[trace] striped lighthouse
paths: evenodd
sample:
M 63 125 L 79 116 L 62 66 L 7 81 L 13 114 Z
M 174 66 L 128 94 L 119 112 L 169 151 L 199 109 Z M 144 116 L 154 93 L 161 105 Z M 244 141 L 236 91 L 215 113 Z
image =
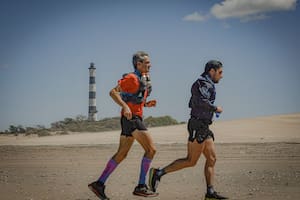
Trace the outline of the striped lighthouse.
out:
M 97 114 L 96 116 L 97 111 L 96 106 L 96 84 L 95 80 L 96 74 L 96 68 L 94 67 L 94 63 L 90 63 L 89 72 L 89 101 L 88 116 L 88 120 L 91 121 L 96 121 L 97 119 Z

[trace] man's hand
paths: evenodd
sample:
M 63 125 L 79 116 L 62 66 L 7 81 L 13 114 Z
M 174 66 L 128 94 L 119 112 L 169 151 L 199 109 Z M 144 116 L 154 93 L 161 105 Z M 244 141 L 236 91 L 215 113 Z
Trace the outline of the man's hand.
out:
M 110 95 L 115 102 L 120 106 L 122 107 L 123 115 L 129 120 L 133 119 L 132 118 L 132 113 L 130 109 L 127 104 L 123 101 L 120 95 L 121 89 L 120 85 L 118 85 L 110 91 Z
M 132 113 L 129 107 L 127 105 L 123 107 L 123 115 L 128 119 L 126 120 L 131 120 L 132 118 Z
M 217 110 L 214 112 L 218 113 L 222 113 L 223 111 L 222 107 L 218 106 L 217 105 Z
M 151 100 L 145 103 L 145 107 L 155 107 L 157 102 L 156 100 Z

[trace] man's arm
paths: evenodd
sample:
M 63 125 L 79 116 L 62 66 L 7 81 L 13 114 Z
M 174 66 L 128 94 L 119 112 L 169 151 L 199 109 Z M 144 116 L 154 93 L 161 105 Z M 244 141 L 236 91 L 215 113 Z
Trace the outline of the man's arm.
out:
M 211 111 L 218 113 L 222 113 L 223 111 L 222 107 L 218 106 L 216 106 L 212 104 L 211 103 L 208 99 L 202 99 L 202 103 L 201 101 L 200 106 L 201 106 Z
M 121 87 L 118 85 L 110 91 L 110 95 L 111 97 L 118 105 L 122 107 L 123 113 L 125 117 L 129 120 L 132 118 L 132 114 L 130 109 L 127 104 L 123 101 L 120 94 L 121 90 Z
M 157 102 L 156 100 L 149 100 L 151 101 L 147 101 L 145 104 L 145 107 L 155 107 Z
M 215 112 L 220 113 L 224 110 L 219 106 L 216 106 L 209 101 L 210 95 L 211 95 L 209 91 L 209 89 L 207 85 L 204 85 L 199 87 L 199 91 L 201 95 L 201 100 L 200 105 L 205 108 L 209 110 Z

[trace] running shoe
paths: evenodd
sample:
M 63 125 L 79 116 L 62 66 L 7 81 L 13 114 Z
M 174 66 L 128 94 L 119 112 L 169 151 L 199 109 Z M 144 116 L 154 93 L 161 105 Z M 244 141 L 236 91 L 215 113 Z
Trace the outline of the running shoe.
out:
M 206 194 L 205 196 L 205 200 L 218 200 L 223 199 L 227 199 L 229 198 L 220 195 L 216 192 L 212 193 L 214 194 Z
M 156 192 L 156 190 L 160 181 L 161 177 L 159 177 L 157 173 L 159 169 L 151 168 L 149 172 L 149 185 L 150 189 L 154 192 Z
M 109 199 L 106 195 L 104 191 L 105 189 L 105 185 L 102 185 L 96 181 L 88 185 L 88 187 L 91 191 L 95 193 L 97 197 L 98 197 L 102 200 L 109 200 Z
M 136 186 L 133 192 L 134 195 L 146 197 L 154 197 L 158 196 L 158 194 L 148 189 L 147 185 L 140 185 Z

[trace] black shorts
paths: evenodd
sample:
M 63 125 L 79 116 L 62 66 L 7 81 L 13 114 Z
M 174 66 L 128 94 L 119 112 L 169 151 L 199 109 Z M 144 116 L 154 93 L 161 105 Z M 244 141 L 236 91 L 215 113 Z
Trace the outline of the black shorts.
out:
M 121 119 L 121 129 L 122 127 L 121 135 L 127 136 L 128 137 L 132 137 L 132 132 L 136 130 L 144 130 L 146 131 L 147 129 L 144 123 L 142 118 L 138 116 L 133 116 L 131 120 L 128 120 L 126 117 L 122 116 Z
M 188 122 L 188 128 L 189 136 L 188 140 L 191 142 L 192 142 L 196 139 L 199 144 L 200 144 L 205 140 L 209 138 L 212 138 L 214 141 L 214 134 L 209 128 L 209 123 L 206 122 L 202 120 L 194 118 L 190 118 Z

